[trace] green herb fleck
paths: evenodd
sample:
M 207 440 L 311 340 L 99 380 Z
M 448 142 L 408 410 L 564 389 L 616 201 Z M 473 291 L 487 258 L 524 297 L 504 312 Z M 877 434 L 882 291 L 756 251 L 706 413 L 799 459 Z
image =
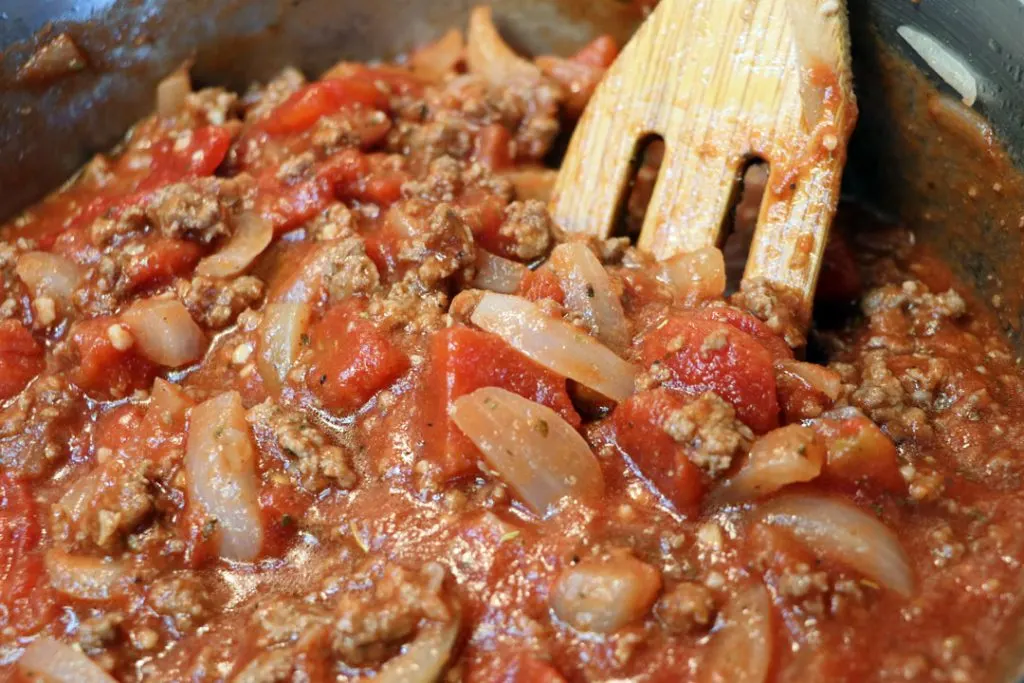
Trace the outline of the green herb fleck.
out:
M 521 533 L 519 530 L 505 532 L 500 538 L 499 543 L 503 544 L 514 540 L 519 537 Z

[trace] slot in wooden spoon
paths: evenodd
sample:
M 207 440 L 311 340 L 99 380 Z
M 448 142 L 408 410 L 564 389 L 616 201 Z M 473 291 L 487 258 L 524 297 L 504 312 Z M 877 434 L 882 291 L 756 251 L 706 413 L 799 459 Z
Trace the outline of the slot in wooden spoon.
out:
M 835 0 L 662 0 L 612 65 L 581 118 L 560 171 L 549 206 L 556 221 L 567 230 L 607 238 L 627 191 L 638 142 L 654 134 L 665 138 L 664 159 L 637 245 L 659 258 L 721 243 L 723 223 L 743 169 L 755 157 L 770 163 L 770 176 L 744 275 L 744 285 L 760 280 L 794 294 L 808 316 L 823 252 L 837 203 L 848 139 L 856 119 L 845 3 Z

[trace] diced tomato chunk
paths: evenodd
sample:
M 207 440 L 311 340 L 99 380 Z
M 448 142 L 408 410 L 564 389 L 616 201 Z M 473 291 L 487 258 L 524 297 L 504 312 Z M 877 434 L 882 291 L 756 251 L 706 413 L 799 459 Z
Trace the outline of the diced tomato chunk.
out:
M 202 249 L 193 242 L 170 238 L 160 237 L 145 245 L 143 253 L 128 262 L 125 272 L 131 290 L 135 291 L 160 285 L 174 277 L 183 275 L 191 271 L 202 256 Z
M 739 419 L 757 433 L 763 433 L 778 426 L 779 408 L 771 353 L 755 338 L 734 326 L 690 313 L 682 313 L 669 318 L 665 324 L 648 333 L 641 342 L 641 358 L 648 368 L 655 362 L 661 362 L 672 376 L 664 385 L 692 396 L 712 391 L 733 405 Z
M 792 350 L 784 340 L 773 332 L 765 323 L 748 312 L 729 306 L 711 306 L 700 310 L 695 314 L 705 319 L 718 321 L 732 326 L 745 332 L 763 345 L 772 355 L 773 359 L 792 359 L 794 355 Z
M 611 416 L 618 446 L 633 462 L 642 475 L 667 499 L 680 510 L 691 508 L 699 502 L 704 492 L 704 482 L 699 468 L 688 458 L 684 448 L 669 436 L 663 428 L 670 413 L 684 406 L 688 399 L 667 389 L 655 389 L 636 394 L 617 407 Z
M 899 469 L 898 453 L 894 444 L 881 430 L 878 426 L 865 416 L 860 415 L 843 419 L 818 418 L 809 423 L 825 440 L 828 456 L 821 478 L 828 482 L 852 485 L 871 485 L 896 493 L 905 493 L 906 486 Z
M 486 167 L 494 171 L 502 170 L 511 166 L 513 162 L 513 157 L 511 149 L 512 137 L 508 129 L 500 124 L 492 124 L 483 128 L 478 134 L 475 141 L 475 148 L 473 153 L 474 159 Z
M 608 68 L 618 55 L 619 50 L 617 42 L 611 35 L 606 34 L 597 37 L 578 51 L 569 59 L 579 63 L 601 68 Z
M 334 192 L 329 181 L 325 177 L 318 176 L 287 186 L 276 177 L 276 169 L 272 169 L 258 180 L 260 192 L 256 200 L 256 211 L 273 225 L 276 236 L 299 227 L 325 209 L 334 198 Z
M 398 200 L 401 196 L 401 186 L 412 177 L 400 168 L 393 167 L 387 155 L 379 154 L 363 154 L 353 150 L 345 150 L 325 162 L 318 171 L 318 175 L 331 183 L 338 198 L 370 202 L 386 207 Z
M 287 483 L 267 483 L 259 494 L 259 505 L 265 533 L 263 552 L 270 555 L 277 555 L 285 551 L 289 542 L 293 539 L 298 529 L 297 522 L 313 502 L 313 496 L 304 490 Z
M 803 378 L 776 365 L 776 373 L 777 393 L 783 422 L 790 423 L 817 416 L 832 407 L 833 403 L 832 399 L 822 391 L 812 386 Z
M 329 410 L 341 413 L 348 413 L 357 410 L 382 389 L 389 385 L 409 368 L 409 359 L 370 321 L 361 317 L 358 302 L 344 302 L 329 309 L 323 318 L 311 327 L 309 332 L 313 351 L 313 361 L 306 378 L 307 384 Z
M 431 379 L 426 385 L 431 393 L 429 400 L 434 409 L 428 417 L 428 444 L 432 451 L 431 458 L 439 467 L 442 481 L 473 472 L 478 456 L 477 450 L 448 417 L 448 408 L 458 398 L 484 386 L 500 387 L 553 409 L 575 428 L 582 424 L 567 391 L 566 380 L 534 362 L 514 349 L 497 335 L 461 326 L 455 326 L 436 333 L 432 340 L 430 363 Z
M 205 126 L 190 131 L 187 144 L 181 144 L 178 138 L 167 137 L 155 143 L 151 149 L 152 162 L 147 176 L 139 182 L 135 192 L 150 191 L 188 177 L 199 177 L 211 175 L 220 165 L 226 156 L 231 143 L 231 135 L 227 129 L 219 126 Z
M 36 506 L 27 486 L 0 470 L 0 605 L 9 609 L 14 601 L 27 595 L 44 572 L 38 555 L 34 553 L 40 540 L 40 526 Z
M 21 391 L 44 367 L 43 348 L 20 322 L 11 319 L 0 322 L 0 402 L 7 399 Z
M 96 449 L 107 448 L 113 451 L 122 450 L 137 439 L 143 419 L 143 410 L 137 406 L 128 404 L 110 410 L 102 414 L 97 421 L 93 444 Z
M 506 202 L 495 194 L 475 188 L 470 188 L 457 199 L 458 203 L 463 210 L 462 216 L 473 233 L 476 240 L 484 249 L 500 256 L 518 260 L 513 248 L 513 237 L 500 234 L 500 230 L 505 218 Z
M 28 236 L 36 240 L 43 249 L 50 248 L 61 234 L 67 230 L 84 229 L 96 218 L 108 212 L 116 212 L 119 207 L 138 203 L 154 190 L 189 177 L 207 176 L 213 173 L 223 161 L 231 144 L 231 134 L 225 127 L 207 126 L 179 133 L 174 137 L 159 134 L 146 151 L 149 161 L 145 166 L 137 163 L 138 153 L 131 149 L 123 156 L 113 162 L 110 171 L 111 180 L 101 188 L 79 183 L 53 196 L 35 210 L 36 218 L 17 228 L 14 234 Z
M 263 128 L 273 135 L 299 133 L 313 126 L 321 117 L 335 113 L 345 108 L 362 107 L 384 110 L 388 108 L 388 96 L 369 79 L 364 77 L 347 77 L 321 80 L 308 85 L 295 92 L 272 112 L 263 123 Z
M 539 301 L 543 299 L 551 299 L 563 305 L 565 296 L 557 276 L 548 268 L 540 268 L 536 270 L 528 271 L 521 280 L 517 294 L 531 301 Z
M 72 328 L 71 339 L 79 359 L 79 365 L 71 374 L 72 382 L 92 397 L 104 399 L 123 397 L 137 389 L 148 388 L 156 372 L 156 367 L 150 362 L 136 354 L 133 348 L 122 350 L 116 349 L 107 332 L 111 325 L 117 322 L 116 318 L 106 316 L 80 322 Z

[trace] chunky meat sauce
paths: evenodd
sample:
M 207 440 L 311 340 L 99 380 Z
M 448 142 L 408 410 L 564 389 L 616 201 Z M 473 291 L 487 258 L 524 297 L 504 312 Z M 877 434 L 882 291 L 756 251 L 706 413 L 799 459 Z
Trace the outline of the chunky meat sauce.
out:
M 58 681 L 580 681 L 985 681 L 1015 626 L 1021 600 L 1024 512 L 1020 489 L 1024 389 L 1010 350 L 987 313 L 905 232 L 847 212 L 828 252 L 818 303 L 821 321 L 803 348 L 784 294 L 753 282 L 728 299 L 723 254 L 711 248 L 656 264 L 621 238 L 599 241 L 562 233 L 544 208 L 553 173 L 542 164 L 616 54 L 614 43 L 601 38 L 570 58 L 521 59 L 496 40 L 487 12 L 476 11 L 466 41 L 457 30 L 395 65 L 340 64 L 314 82 L 291 70 L 241 96 L 215 88 L 192 92 L 182 71 L 161 85 L 158 113 L 138 124 L 114 154 L 98 156 L 63 188 L 4 227 L 0 253 L 0 678 Z M 642 172 L 629 211 L 639 205 L 654 174 Z

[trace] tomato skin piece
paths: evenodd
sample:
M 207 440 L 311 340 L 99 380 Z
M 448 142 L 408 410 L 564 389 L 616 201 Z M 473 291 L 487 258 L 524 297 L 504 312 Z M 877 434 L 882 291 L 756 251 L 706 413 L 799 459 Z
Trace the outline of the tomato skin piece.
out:
M 632 461 L 643 476 L 680 511 L 692 510 L 701 500 L 705 489 L 702 472 L 687 456 L 683 447 L 672 439 L 663 429 L 666 420 L 671 412 L 683 407 L 687 403 L 687 399 L 670 390 L 659 388 L 638 393 L 619 405 L 612 414 L 611 418 L 618 446 Z
M 436 333 L 431 341 L 430 362 L 431 379 L 426 385 L 431 394 L 427 399 L 434 408 L 429 417 L 427 441 L 431 459 L 439 466 L 442 481 L 472 473 L 479 456 L 477 449 L 448 416 L 448 409 L 457 398 L 483 387 L 499 387 L 551 408 L 571 425 L 577 428 L 582 424 L 568 393 L 566 380 L 521 354 L 496 335 L 463 326 L 454 326 Z
M 360 317 L 361 307 L 358 302 L 349 301 L 337 305 L 328 310 L 322 319 L 311 327 L 309 333 L 313 350 L 313 360 L 306 378 L 307 385 L 320 399 L 326 408 L 339 413 L 349 413 L 357 410 L 381 390 L 392 383 L 410 367 L 409 359 L 370 321 Z
M 773 359 L 777 360 L 794 359 L 794 352 L 785 341 L 777 335 L 762 321 L 748 312 L 729 306 L 712 306 L 698 310 L 697 315 L 701 318 L 718 321 L 732 326 L 748 334 L 762 344 L 772 355 Z
M 327 79 L 312 83 L 298 90 L 271 112 L 261 126 L 272 135 L 283 135 L 303 132 L 313 126 L 321 117 L 332 114 L 346 108 L 363 107 L 384 110 L 388 109 L 388 97 L 369 78 L 357 76 Z
M 43 347 L 34 339 L 29 330 L 16 320 L 0 321 L 0 401 L 6 400 L 22 391 L 32 378 L 42 371 L 45 364 Z
M 71 381 L 91 397 L 100 399 L 119 398 L 127 395 L 137 389 L 149 388 L 157 369 L 155 365 L 135 353 L 133 347 L 123 351 L 115 348 L 107 335 L 107 329 L 117 322 L 116 318 L 104 316 L 77 323 L 71 330 L 70 337 L 79 357 L 79 365 L 71 374 Z
M 691 396 L 710 391 L 714 392 L 733 405 L 739 418 L 756 433 L 765 433 L 779 425 L 779 405 L 771 353 L 755 338 L 731 325 L 690 313 L 679 313 L 668 319 L 665 324 L 647 333 L 641 341 L 640 355 L 645 366 L 649 367 L 656 361 L 661 362 L 672 376 L 664 385 Z

